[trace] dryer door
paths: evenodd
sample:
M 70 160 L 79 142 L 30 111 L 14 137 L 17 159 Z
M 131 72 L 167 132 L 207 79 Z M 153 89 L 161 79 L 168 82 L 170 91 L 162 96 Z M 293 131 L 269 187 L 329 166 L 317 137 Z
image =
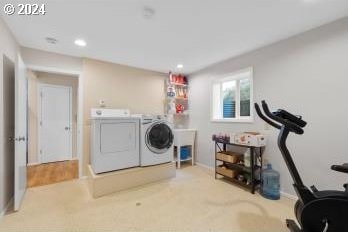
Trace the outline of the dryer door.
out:
M 110 119 L 94 120 L 92 125 L 91 156 L 91 163 L 95 173 L 99 173 L 123 169 L 132 167 L 139 166 L 140 162 L 139 133 L 139 119 L 119 118 L 117 119 Z
M 153 152 L 157 154 L 161 154 L 164 153 L 172 146 L 174 137 L 173 134 L 172 129 L 164 122 L 157 122 L 150 126 L 147 131 L 146 136 L 146 144 L 149 149 Z

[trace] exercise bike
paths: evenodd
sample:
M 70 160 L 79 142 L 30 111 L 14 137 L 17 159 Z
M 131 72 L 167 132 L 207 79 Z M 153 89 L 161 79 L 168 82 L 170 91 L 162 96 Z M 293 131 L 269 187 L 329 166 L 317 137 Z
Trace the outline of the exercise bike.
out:
M 287 226 L 291 232 L 348 232 L 348 184 L 344 185 L 345 191 L 325 190 L 320 192 L 314 185 L 308 188 L 304 185 L 286 144 L 287 138 L 290 132 L 300 135 L 304 133 L 303 129 L 307 124 L 302 118 L 301 116 L 296 116 L 284 110 L 280 109 L 274 112 L 270 111 L 266 102 L 262 100 L 262 108 L 265 114 L 262 113 L 259 105 L 255 102 L 255 108 L 259 117 L 272 126 L 280 130 L 280 133 L 278 139 L 278 146 L 289 171 L 294 182 L 293 185 L 299 200 L 295 203 L 294 211 L 299 225 L 293 220 L 286 220 Z M 348 164 L 341 165 L 333 165 L 331 169 L 339 172 L 348 173 Z

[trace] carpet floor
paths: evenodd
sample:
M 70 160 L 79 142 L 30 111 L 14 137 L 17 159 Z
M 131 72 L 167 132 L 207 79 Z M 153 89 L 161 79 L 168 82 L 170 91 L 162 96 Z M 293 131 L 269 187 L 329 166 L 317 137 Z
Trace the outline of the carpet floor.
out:
M 293 209 L 294 201 L 286 198 L 276 201 L 267 200 L 258 194 L 254 195 L 229 183 L 219 180 L 215 180 L 211 171 L 197 166 L 177 170 L 177 177 L 171 180 L 152 184 L 95 199 L 90 196 L 88 189 L 87 180 L 74 180 L 50 185 L 31 188 L 27 190 L 20 211 L 5 215 L 0 221 L 0 231 L 12 232 L 49 232 L 72 231 L 76 232 L 115 231 L 157 231 L 206 232 L 288 232 L 285 223 L 285 218 L 293 218 Z

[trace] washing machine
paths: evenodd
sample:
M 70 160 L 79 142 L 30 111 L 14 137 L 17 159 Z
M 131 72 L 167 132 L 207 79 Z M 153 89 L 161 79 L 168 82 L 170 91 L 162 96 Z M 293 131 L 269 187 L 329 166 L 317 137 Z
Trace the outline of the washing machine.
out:
M 166 116 L 158 115 L 142 115 L 140 125 L 140 166 L 148 166 L 172 162 L 174 158 L 174 150 L 173 141 L 174 143 L 173 125 L 167 118 Z
M 131 116 L 129 110 L 111 109 L 91 109 L 91 130 L 90 153 L 90 158 L 92 169 L 96 174 L 139 166 L 140 164 L 140 142 L 139 138 L 140 130 L 140 118 Z

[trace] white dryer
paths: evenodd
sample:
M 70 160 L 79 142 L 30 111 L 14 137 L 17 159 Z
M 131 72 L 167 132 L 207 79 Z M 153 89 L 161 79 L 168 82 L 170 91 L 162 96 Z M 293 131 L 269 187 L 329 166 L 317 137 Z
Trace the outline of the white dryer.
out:
M 91 109 L 91 137 L 90 146 L 91 144 L 90 155 L 91 165 L 94 172 L 99 173 L 107 172 L 122 169 L 139 166 L 140 162 L 139 132 L 140 126 L 140 119 L 137 117 L 131 117 L 129 110 L 109 109 Z
M 168 121 L 166 116 L 159 115 L 155 116 L 141 115 L 140 140 L 140 166 L 147 166 L 165 163 L 173 161 L 174 157 L 174 148 L 173 144 L 174 138 L 173 131 L 173 127 L 172 123 Z

